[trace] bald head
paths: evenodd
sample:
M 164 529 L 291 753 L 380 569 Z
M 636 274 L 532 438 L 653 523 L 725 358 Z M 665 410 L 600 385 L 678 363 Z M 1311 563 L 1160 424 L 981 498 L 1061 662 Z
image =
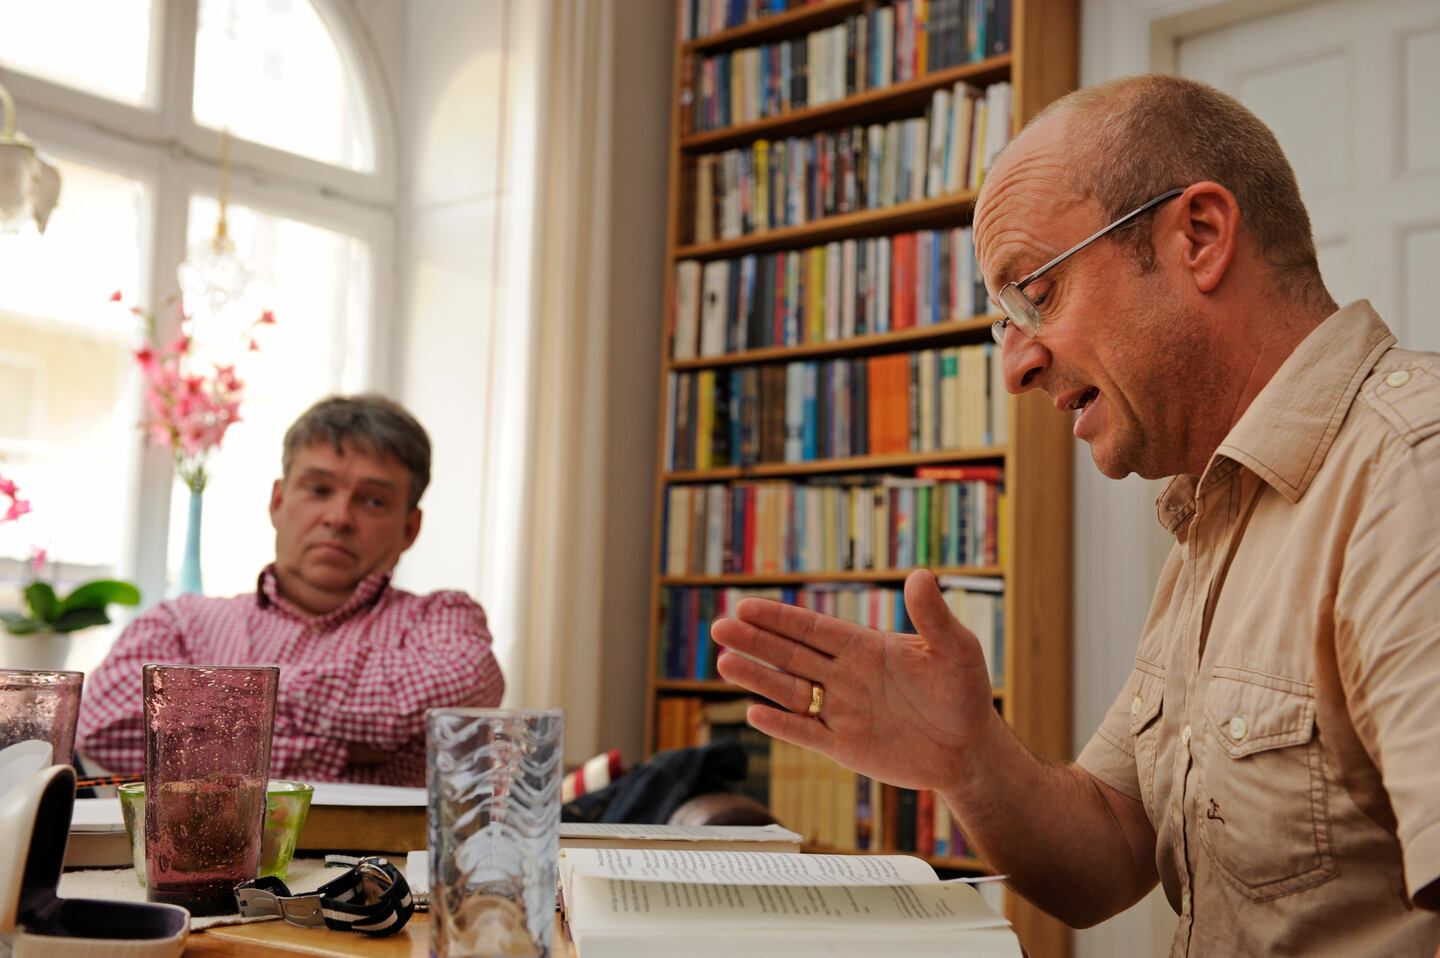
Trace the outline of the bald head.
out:
M 1002 154 L 987 179 L 976 209 L 977 233 L 995 206 L 1028 190 L 1066 195 L 1071 201 L 1096 203 L 1102 222 L 1112 221 L 1159 193 L 1205 180 L 1222 184 L 1233 194 L 1241 210 L 1241 228 L 1272 273 L 1276 292 L 1296 303 L 1328 303 L 1319 272 L 1310 224 L 1292 168 L 1270 129 L 1238 101 L 1202 83 L 1173 76 L 1147 75 L 1123 78 L 1072 92 L 1040 112 Z M 1141 220 L 1115 233 L 1113 239 L 1129 246 L 1142 270 L 1154 269 L 1154 253 Z

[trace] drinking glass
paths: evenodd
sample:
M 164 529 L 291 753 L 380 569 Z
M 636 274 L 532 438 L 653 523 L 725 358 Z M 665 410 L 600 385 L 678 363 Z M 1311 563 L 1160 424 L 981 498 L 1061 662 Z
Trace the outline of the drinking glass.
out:
M 83 682 L 83 673 L 66 671 L 37 671 L 0 669 L 0 748 L 30 739 L 48 741 L 52 747 L 52 764 L 73 765 L 73 747 Z
M 274 667 L 144 666 L 142 670 L 146 749 L 146 794 L 144 823 L 148 900 L 181 905 L 196 916 L 235 913 L 234 886 L 258 874 L 279 669 Z
M 427 712 L 428 823 L 431 870 L 431 958 L 548 958 L 551 952 L 559 834 L 563 715 L 561 710 L 498 710 L 455 708 Z

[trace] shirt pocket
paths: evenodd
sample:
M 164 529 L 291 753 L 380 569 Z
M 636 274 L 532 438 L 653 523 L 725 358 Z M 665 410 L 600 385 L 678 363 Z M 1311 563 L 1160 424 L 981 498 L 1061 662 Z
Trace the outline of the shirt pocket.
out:
M 1335 874 L 1322 755 L 1315 734 L 1315 706 L 1312 689 L 1305 683 L 1224 666 L 1215 668 L 1205 697 L 1206 733 L 1209 742 L 1200 765 L 1197 804 L 1198 835 L 1203 849 L 1227 880 L 1253 901 L 1265 901 L 1318 885 Z
M 1157 821 L 1158 805 L 1154 788 L 1154 778 L 1160 746 L 1160 718 L 1162 714 L 1165 679 L 1165 668 L 1137 662 L 1133 675 L 1134 693 L 1131 703 L 1130 733 L 1143 804 L 1151 821 Z

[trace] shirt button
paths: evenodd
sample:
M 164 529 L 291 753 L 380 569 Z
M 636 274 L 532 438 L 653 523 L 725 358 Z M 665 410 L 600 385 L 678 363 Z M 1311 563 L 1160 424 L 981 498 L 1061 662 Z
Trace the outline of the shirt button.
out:
M 1186 890 L 1182 891 L 1181 900 L 1181 912 L 1182 916 L 1186 916 L 1190 914 L 1191 899 L 1190 891 Z
M 1392 387 L 1399 387 L 1404 385 L 1409 381 L 1410 375 L 1408 371 L 1404 370 L 1398 370 L 1389 374 L 1385 380 L 1386 384 Z
M 1133 700 L 1131 706 L 1131 710 L 1132 718 L 1138 718 L 1143 706 L 1143 700 L 1141 696 L 1137 695 Z
M 1235 716 L 1230 720 L 1228 728 L 1229 733 L 1232 739 L 1238 742 L 1244 739 L 1248 730 L 1245 720 L 1240 716 Z
M 1191 726 L 1187 724 L 1182 728 L 1181 736 L 1182 744 L 1188 747 L 1192 737 L 1192 731 Z

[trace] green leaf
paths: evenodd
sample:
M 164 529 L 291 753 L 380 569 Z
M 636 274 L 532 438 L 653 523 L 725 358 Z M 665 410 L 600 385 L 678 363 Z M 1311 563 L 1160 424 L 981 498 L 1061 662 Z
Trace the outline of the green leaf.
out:
M 61 633 L 68 633 L 93 626 L 106 624 L 111 621 L 104 611 L 100 609 L 81 608 L 68 611 L 57 618 L 53 625 L 54 630 Z
M 137 588 L 130 583 L 116 580 L 96 580 L 81 585 L 60 602 L 56 618 L 62 617 L 68 612 L 84 609 L 103 611 L 110 603 L 134 606 L 140 603 L 140 594 Z
M 18 636 L 34 634 L 45 630 L 46 624 L 16 612 L 7 610 L 0 612 L 0 620 L 8 633 Z
M 24 591 L 27 604 L 31 611 L 33 618 L 41 622 L 52 622 L 57 614 L 57 601 L 55 593 L 52 587 L 46 583 L 37 581 L 30 584 Z

